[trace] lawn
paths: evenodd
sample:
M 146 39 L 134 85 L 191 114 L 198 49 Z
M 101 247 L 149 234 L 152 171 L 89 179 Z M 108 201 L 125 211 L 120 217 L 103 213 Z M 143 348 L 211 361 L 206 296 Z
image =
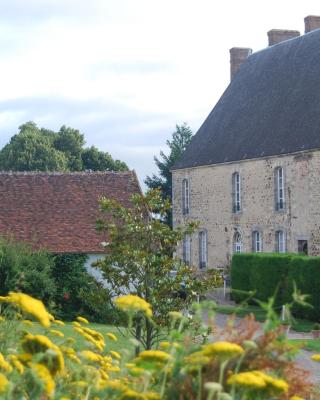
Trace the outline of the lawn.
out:
M 246 306 L 218 306 L 217 311 L 223 314 L 234 314 L 240 317 L 243 317 L 250 314 L 254 314 L 257 321 L 264 322 L 266 317 L 266 311 L 261 308 L 257 306 L 251 305 Z M 314 324 L 312 321 L 295 318 L 292 327 L 295 331 L 300 332 L 310 332 Z
M 111 350 L 116 351 L 120 351 L 127 350 L 133 354 L 134 347 L 130 340 L 124 336 L 119 332 L 119 328 L 113 326 L 101 324 L 91 323 L 87 325 L 82 325 L 92 329 L 93 329 L 99 332 L 104 336 L 106 344 L 105 353 Z M 47 335 L 53 339 L 55 343 L 59 345 L 64 343 L 67 338 L 72 338 L 76 341 L 73 346 L 76 350 L 84 349 L 84 340 L 81 335 L 74 331 L 72 324 L 68 322 L 63 326 L 59 326 L 52 324 L 50 329 L 60 330 L 65 336 L 65 338 L 59 338 L 55 336 L 48 334 L 48 331 L 41 327 L 39 323 L 34 323 L 32 327 L 28 327 L 28 331 L 35 334 L 43 334 Z M 113 333 L 118 339 L 117 341 L 113 341 L 106 336 L 107 333 Z
M 320 339 L 290 339 L 289 342 L 290 343 L 297 347 L 302 348 L 305 350 L 316 352 L 319 352 L 320 354 Z

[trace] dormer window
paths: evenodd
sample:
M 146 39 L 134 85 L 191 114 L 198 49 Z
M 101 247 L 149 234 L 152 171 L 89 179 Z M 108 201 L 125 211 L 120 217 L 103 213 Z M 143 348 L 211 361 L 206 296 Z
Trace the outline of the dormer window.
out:
M 285 206 L 285 202 L 284 183 L 284 172 L 283 167 L 277 167 L 275 171 L 275 203 L 276 201 L 275 207 L 276 211 L 280 211 L 284 210 Z
M 235 172 L 232 176 L 232 184 L 233 204 L 233 212 L 236 213 L 240 212 L 241 210 L 241 181 L 239 172 Z
M 189 180 L 187 179 L 183 179 L 182 184 L 182 210 L 184 215 L 188 214 L 189 212 L 190 199 L 189 186 Z

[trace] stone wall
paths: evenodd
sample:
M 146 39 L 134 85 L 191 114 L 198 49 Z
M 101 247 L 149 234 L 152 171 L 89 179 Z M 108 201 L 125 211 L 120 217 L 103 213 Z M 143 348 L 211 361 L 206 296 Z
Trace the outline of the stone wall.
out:
M 252 231 L 259 230 L 262 234 L 262 252 L 275 252 L 275 232 L 282 229 L 286 235 L 286 247 L 288 252 L 298 252 L 298 240 L 308 240 L 308 255 L 320 255 L 320 151 L 314 151 L 254 160 L 248 160 L 232 163 L 177 170 L 173 171 L 173 218 L 175 226 L 190 220 L 199 222 L 199 230 L 206 229 L 208 236 L 208 267 L 226 267 L 230 262 L 233 251 L 233 237 L 236 230 L 241 232 L 244 252 L 252 252 Z M 285 184 L 285 209 L 281 211 L 275 211 L 275 169 L 280 166 L 284 168 Z M 233 172 L 239 172 L 241 177 L 241 200 L 242 208 L 241 212 L 234 214 L 232 208 L 232 176 Z M 182 182 L 183 178 L 188 178 L 190 187 L 190 211 L 188 215 L 182 215 Z M 198 231 L 191 237 L 191 257 L 192 265 L 199 266 L 199 252 Z M 179 247 L 179 255 L 182 256 L 182 249 Z

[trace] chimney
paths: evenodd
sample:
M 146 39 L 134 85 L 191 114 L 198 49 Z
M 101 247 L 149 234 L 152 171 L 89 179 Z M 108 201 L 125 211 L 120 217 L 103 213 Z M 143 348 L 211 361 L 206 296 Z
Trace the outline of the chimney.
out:
M 230 79 L 231 81 L 241 65 L 245 62 L 248 57 L 248 56 L 252 54 L 252 49 L 248 48 L 247 48 L 234 47 L 229 50 L 230 54 Z
M 295 30 L 294 30 L 273 29 L 271 30 L 267 32 L 268 38 L 268 45 L 271 46 L 284 41 L 300 36 L 300 32 Z
M 305 26 L 305 33 L 307 33 L 316 29 L 319 29 L 320 27 L 320 16 L 316 16 L 310 15 L 304 18 Z

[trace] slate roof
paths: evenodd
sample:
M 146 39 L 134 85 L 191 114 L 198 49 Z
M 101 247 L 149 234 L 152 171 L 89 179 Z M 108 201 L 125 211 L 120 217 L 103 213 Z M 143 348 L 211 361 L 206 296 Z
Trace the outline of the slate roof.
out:
M 107 238 L 98 235 L 95 229 L 95 224 L 99 214 L 98 199 L 102 196 L 116 199 L 126 206 L 130 206 L 130 196 L 135 193 L 142 193 L 134 171 L 124 172 L 56 173 L 0 172 L 0 235 L 7 235 L 12 236 L 18 241 L 29 243 L 35 248 L 44 247 L 52 253 L 102 253 L 102 248 L 99 244 Z
M 258 52 L 252 54 L 240 68 L 238 72 L 218 102 L 192 140 L 173 169 L 179 169 L 277 155 L 299 152 L 299 151 L 320 148 L 320 28 L 299 37 L 275 45 Z

